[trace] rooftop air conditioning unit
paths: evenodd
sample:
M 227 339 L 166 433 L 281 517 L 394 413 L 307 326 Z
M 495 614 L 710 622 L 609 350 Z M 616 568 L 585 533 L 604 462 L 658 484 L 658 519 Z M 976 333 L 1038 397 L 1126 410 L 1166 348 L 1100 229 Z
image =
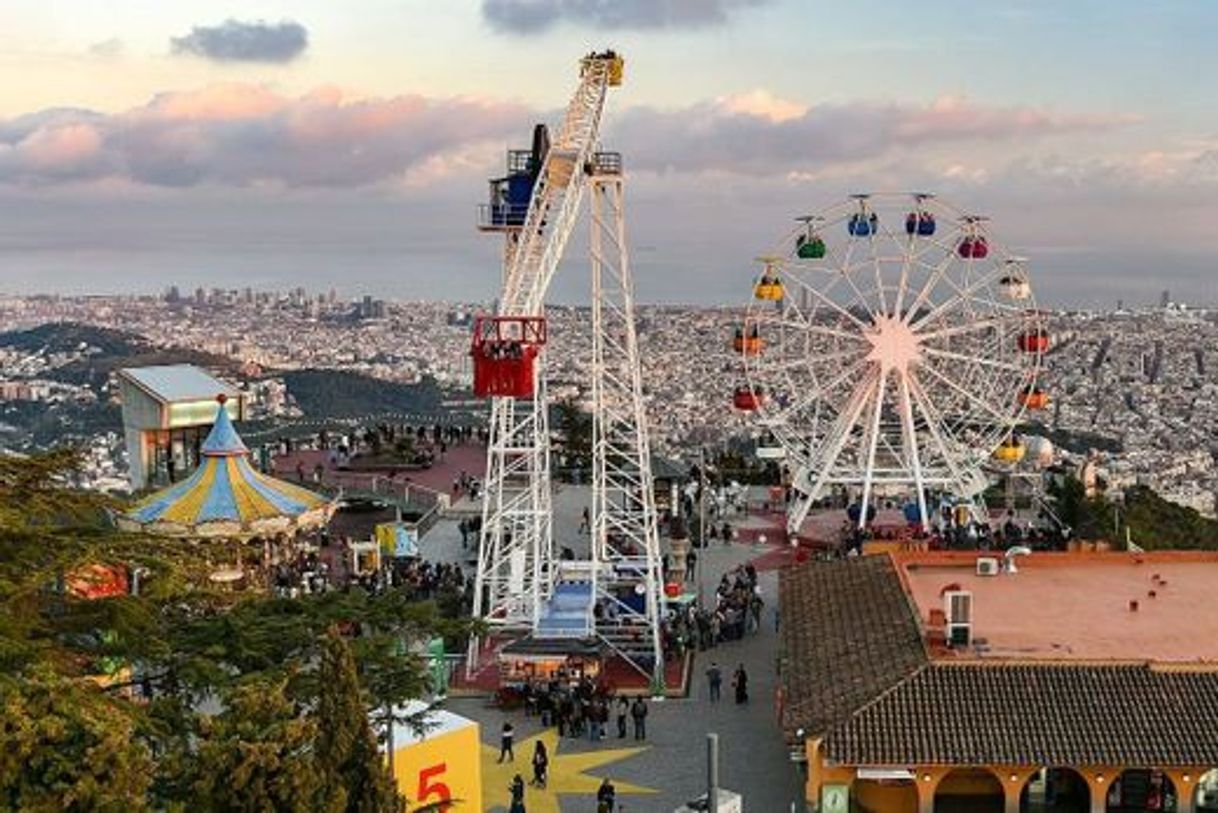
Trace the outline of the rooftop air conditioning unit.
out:
M 954 648 L 966 648 L 971 644 L 972 636 L 972 593 L 967 591 L 949 591 L 944 594 L 946 617 L 946 636 L 948 645 Z
M 1000 570 L 999 560 L 994 557 L 979 557 L 976 561 L 976 574 L 979 576 L 995 576 L 999 574 Z

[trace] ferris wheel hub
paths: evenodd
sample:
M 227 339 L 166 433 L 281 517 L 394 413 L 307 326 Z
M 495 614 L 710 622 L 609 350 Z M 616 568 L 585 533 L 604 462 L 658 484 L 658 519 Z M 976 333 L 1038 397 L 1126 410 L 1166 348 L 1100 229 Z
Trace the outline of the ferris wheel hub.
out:
M 885 315 L 877 315 L 872 326 L 864 334 L 871 347 L 866 359 L 884 372 L 891 371 L 904 374 L 921 360 L 921 340 L 911 327 L 902 318 Z

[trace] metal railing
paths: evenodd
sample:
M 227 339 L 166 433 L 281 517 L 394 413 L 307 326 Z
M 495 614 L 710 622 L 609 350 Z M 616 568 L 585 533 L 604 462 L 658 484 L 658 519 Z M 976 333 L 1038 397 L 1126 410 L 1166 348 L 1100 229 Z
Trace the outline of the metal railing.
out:
M 507 229 L 518 229 L 522 228 L 527 218 L 528 204 L 490 203 L 477 205 L 476 222 L 477 228 L 484 230 Z

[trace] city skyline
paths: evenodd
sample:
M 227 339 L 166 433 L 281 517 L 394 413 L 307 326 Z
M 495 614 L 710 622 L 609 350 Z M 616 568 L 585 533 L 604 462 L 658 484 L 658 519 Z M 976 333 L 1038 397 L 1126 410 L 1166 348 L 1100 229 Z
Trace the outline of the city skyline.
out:
M 6 63 L 26 79 L 0 91 L 0 290 L 12 292 L 159 292 L 165 285 L 329 289 L 401 299 L 429 296 L 460 279 L 464 299 L 492 299 L 499 281 L 499 244 L 473 232 L 473 211 L 508 147 L 525 145 L 532 121 L 554 122 L 574 82 L 577 56 L 611 44 L 627 54 L 627 78 L 607 113 L 605 146 L 623 151 L 629 174 L 628 215 L 640 301 L 736 304 L 747 299 L 752 257 L 776 243 L 796 215 L 834 202 L 852 190 L 935 190 L 964 208 L 992 215 L 999 239 L 1029 260 L 1040 299 L 1050 306 L 1153 302 L 1166 286 L 1182 300 L 1210 305 L 1218 241 L 1208 223 L 1218 186 L 1218 123 L 1201 83 L 1180 82 L 1177 64 L 1218 67 L 1207 47 L 1218 21 L 1214 7 L 1181 1 L 1112 11 L 1099 3 L 922 3 L 915 14 L 890 2 L 812 10 L 794 0 L 590 4 L 545 0 L 458 3 L 368 2 L 354 19 L 319 2 L 183 3 L 166 6 L 10 3 L 0 17 Z M 552 293 L 557 302 L 585 299 L 587 282 L 578 260 L 569 260 Z

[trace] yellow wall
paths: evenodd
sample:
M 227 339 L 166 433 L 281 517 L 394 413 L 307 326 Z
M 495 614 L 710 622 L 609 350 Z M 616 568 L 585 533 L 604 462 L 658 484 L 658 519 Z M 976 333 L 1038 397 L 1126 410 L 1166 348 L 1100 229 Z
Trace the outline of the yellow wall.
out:
M 458 730 L 439 734 L 422 741 L 398 748 L 394 755 L 394 772 L 400 793 L 407 798 L 407 811 L 413 811 L 423 804 L 429 804 L 449 798 L 462 801 L 459 810 L 482 811 L 481 763 L 479 757 L 481 747 L 477 725 L 470 725 Z

